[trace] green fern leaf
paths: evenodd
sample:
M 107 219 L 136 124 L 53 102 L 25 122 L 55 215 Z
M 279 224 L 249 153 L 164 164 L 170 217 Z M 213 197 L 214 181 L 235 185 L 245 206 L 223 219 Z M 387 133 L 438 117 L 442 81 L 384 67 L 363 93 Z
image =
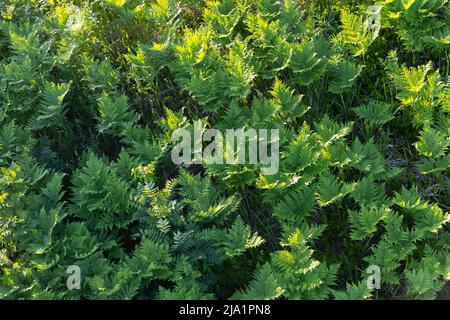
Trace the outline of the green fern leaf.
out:
M 254 278 L 250 283 L 247 289 L 243 292 L 238 292 L 234 294 L 231 298 L 231 300 L 273 300 L 279 298 L 283 293 L 283 289 L 279 285 L 278 281 L 270 267 L 267 263 L 260 267 L 259 267 L 255 273 Z

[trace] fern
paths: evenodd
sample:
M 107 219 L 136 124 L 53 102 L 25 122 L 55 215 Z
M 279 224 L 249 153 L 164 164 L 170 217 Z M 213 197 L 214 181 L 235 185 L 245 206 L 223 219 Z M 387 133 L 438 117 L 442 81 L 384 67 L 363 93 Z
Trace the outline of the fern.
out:
M 368 104 L 355 108 L 354 110 L 358 117 L 363 120 L 365 124 L 372 128 L 378 126 L 383 125 L 395 118 L 393 113 L 391 105 L 385 103 L 371 100 Z
M 71 1 L 36 1 L 10 0 L 0 3 L 0 297 L 5 299 L 134 300 L 171 299 L 436 299 L 450 279 L 449 150 L 449 100 L 448 69 L 449 19 L 448 0 L 403 0 L 327 3 L 323 1 L 218 0 L 196 1 L 141 0 Z M 271 156 L 280 163 L 276 174 L 266 176 L 260 171 L 266 164 L 210 164 L 206 161 L 176 165 L 171 160 L 173 132 L 178 129 L 194 130 L 191 122 L 201 119 L 207 129 L 279 129 L 279 151 Z M 375 265 L 381 268 L 381 288 L 374 292 L 365 285 L 366 275 L 359 271 Z M 82 276 L 81 289 L 69 290 L 67 266 L 79 266 Z
M 338 300 L 369 300 L 372 296 L 371 292 L 367 285 L 365 281 L 361 281 L 357 283 L 347 283 L 346 285 L 346 289 L 343 291 L 339 291 L 333 290 L 333 294 L 335 299 Z
M 164 288 L 160 288 L 158 295 L 158 300 L 210 300 L 213 296 L 210 294 L 206 294 L 201 291 L 198 284 L 192 284 L 194 285 L 186 284 L 178 284 L 174 290 L 169 290 Z
M 329 292 L 329 288 L 334 282 L 334 274 L 336 271 L 334 267 L 329 269 L 325 266 L 321 266 L 319 261 L 315 260 L 312 256 L 314 252 L 308 246 L 300 230 L 297 229 L 288 235 L 281 244 L 287 249 L 280 250 L 273 254 L 272 259 L 273 269 L 279 280 L 281 287 L 285 290 L 283 296 L 289 299 L 322 299 L 326 297 Z
M 351 195 L 357 203 L 361 205 L 376 204 L 381 204 L 387 202 L 385 198 L 384 189 L 383 185 L 377 183 L 370 177 L 366 177 L 357 182 L 355 187 Z
M 131 218 L 128 213 L 130 206 L 130 200 L 128 194 L 128 187 L 126 183 L 116 175 L 113 169 L 109 168 L 105 162 L 94 155 L 90 153 L 86 162 L 86 166 L 75 174 L 73 178 L 73 201 L 76 205 L 75 209 L 79 217 L 85 219 L 88 225 L 94 229 L 110 229 L 114 227 L 120 227 L 124 226 L 130 222 Z
M 165 279 L 170 278 L 170 271 L 169 266 L 172 262 L 173 258 L 170 253 L 169 248 L 166 244 L 157 244 L 150 240 L 143 239 L 138 248 L 134 252 L 133 256 L 127 263 L 127 268 L 132 272 L 138 273 L 141 277 L 148 278 L 156 278 Z
M 317 138 L 313 135 L 309 126 L 305 122 L 300 132 L 297 136 L 290 144 L 286 155 L 286 162 L 289 169 L 293 172 L 300 172 L 306 169 L 316 170 L 319 168 L 316 168 L 317 162 L 320 156 L 320 149 L 317 143 Z
M 289 90 L 289 89 L 280 79 L 276 79 L 274 83 L 272 92 L 271 93 L 273 97 L 273 102 L 279 107 L 278 113 L 280 114 L 277 116 L 287 122 L 291 117 L 297 118 L 303 116 L 310 108 L 306 106 L 302 102 L 302 96 L 296 96 L 293 90 Z
M 102 62 L 94 61 L 85 61 L 84 66 L 83 64 L 85 74 L 82 80 L 86 82 L 94 93 L 98 93 L 104 91 L 109 92 L 114 91 L 118 83 L 118 74 L 111 64 L 111 62 L 107 60 L 100 61 Z
M 290 192 L 284 196 L 277 204 L 274 209 L 274 215 L 279 219 L 284 221 L 293 222 L 299 222 L 303 221 L 314 211 L 315 195 L 313 188 L 309 188 L 305 190 L 298 190 Z
M 317 51 L 318 42 L 310 42 L 306 43 L 293 45 L 291 60 L 290 58 L 289 66 L 293 73 L 295 82 L 301 85 L 306 86 L 319 79 L 325 72 L 328 65 L 327 56 L 322 54 L 318 49 Z
M 319 137 L 322 144 L 326 147 L 342 139 L 349 134 L 352 129 L 353 123 L 349 123 L 341 124 L 334 121 L 326 114 L 320 121 L 315 124 L 315 130 Z
M 200 179 L 198 176 L 192 176 L 185 172 L 184 171 L 180 177 L 179 182 L 182 188 L 181 193 L 184 197 L 183 203 L 187 205 L 191 208 L 193 216 L 189 218 L 195 221 L 210 221 L 220 216 L 224 216 L 236 210 L 237 203 L 237 198 L 233 196 L 228 198 L 222 197 L 219 194 L 212 186 L 210 181 Z M 196 199 L 203 198 L 201 202 Z
M 324 207 L 336 202 L 340 200 L 355 189 L 355 184 L 340 183 L 330 174 L 323 174 L 320 178 L 318 186 L 318 192 L 317 190 L 318 198 L 318 202 L 320 206 Z
M 345 92 L 349 90 L 353 87 L 357 77 L 358 77 L 362 70 L 362 66 L 356 64 L 348 61 L 344 61 L 337 66 L 334 72 L 334 76 L 328 90 L 332 93 L 336 94 Z
M 51 83 L 46 83 L 43 94 L 42 100 L 38 114 L 30 121 L 29 126 L 31 129 L 36 130 L 51 126 L 56 124 L 59 126 L 63 126 L 64 116 L 63 101 L 69 89 L 68 85 Z
M 128 107 L 127 100 L 125 96 L 120 96 L 111 98 L 107 94 L 103 94 L 98 100 L 99 117 L 98 118 L 98 129 L 100 133 L 108 133 L 120 136 L 124 131 L 127 127 L 137 120 L 137 116 L 133 112 L 128 111 Z
M 336 40 L 348 46 L 352 54 L 356 56 L 364 55 L 367 51 L 370 45 L 378 36 L 379 30 L 379 26 L 373 29 L 369 28 L 369 24 L 367 19 L 363 16 L 359 16 L 348 11 L 349 10 L 341 9 L 341 16 L 342 30 L 338 35 Z
M 278 284 L 277 278 L 276 278 L 271 269 L 269 264 L 265 264 L 257 269 L 255 273 L 254 278 L 250 283 L 247 289 L 243 292 L 238 292 L 233 295 L 231 299 L 240 300 L 271 300 L 276 299 L 283 294 L 283 290 Z
M 224 245 L 226 255 L 232 257 L 240 255 L 247 249 L 257 247 L 264 243 L 264 240 L 255 233 L 251 235 L 249 227 L 244 225 L 242 219 L 238 218 L 227 232 L 224 237 L 223 247 Z
M 444 132 L 437 129 L 426 127 L 421 133 L 419 137 L 419 141 L 415 145 L 416 149 L 418 150 L 420 154 L 427 157 L 438 158 L 445 155 L 447 149 L 450 144 L 450 136 Z
M 448 0 L 431 1 L 421 0 L 403 2 L 399 0 L 388 2 L 386 7 L 390 25 L 394 26 L 397 33 L 401 38 L 404 45 L 408 51 L 415 52 L 422 52 L 426 50 L 440 51 L 444 49 L 448 41 L 449 30 L 445 13 L 448 6 Z
M 352 230 L 351 237 L 352 240 L 363 240 L 373 234 L 377 231 L 377 224 L 384 219 L 388 217 L 390 210 L 387 208 L 381 208 L 367 207 L 363 206 L 360 212 L 352 211 L 349 212 L 349 219 L 352 226 Z
M 376 265 L 380 267 L 381 273 L 380 277 L 382 283 L 394 284 L 398 284 L 399 281 L 396 275 L 396 271 L 400 266 L 400 260 L 395 251 L 393 247 L 393 244 L 385 239 L 383 239 L 378 243 L 376 247 L 372 248 L 372 255 L 364 259 L 371 265 Z
M 171 45 L 170 38 L 163 43 L 153 43 L 153 45 L 149 46 L 140 43 L 135 53 L 130 52 L 124 56 L 131 65 L 130 73 L 133 77 L 133 81 L 137 81 L 137 89 L 145 91 L 151 88 L 156 78 L 163 68 L 169 65 L 173 57 L 173 49 Z
M 372 175 L 376 175 L 381 173 L 385 171 L 385 162 L 382 156 L 379 151 L 378 151 L 371 138 L 366 144 L 362 144 L 357 138 L 354 142 L 352 149 L 352 153 L 350 157 L 351 161 L 351 166 L 357 169 L 362 172 L 370 173 Z
M 440 77 L 438 73 L 431 71 L 432 67 L 430 63 L 416 67 L 407 68 L 406 66 L 398 67 L 394 53 L 394 57 L 391 56 L 388 66 L 391 78 L 398 91 L 397 98 L 400 102 L 403 109 L 413 110 L 413 125 L 418 127 L 431 125 L 433 118 L 433 112 L 439 103 L 438 98 L 441 88 Z
M 446 155 L 446 156 L 436 159 L 422 159 L 422 161 L 418 164 L 418 168 L 419 168 L 422 174 L 428 174 L 440 172 L 447 170 L 450 166 L 450 155 Z

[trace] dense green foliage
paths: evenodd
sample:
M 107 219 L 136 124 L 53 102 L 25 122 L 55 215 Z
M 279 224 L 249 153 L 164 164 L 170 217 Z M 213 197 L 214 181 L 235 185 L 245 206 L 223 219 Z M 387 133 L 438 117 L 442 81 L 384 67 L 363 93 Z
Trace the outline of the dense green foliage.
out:
M 450 82 L 450 6 L 448 0 L 325 1 L 313 0 L 1 0 L 0 11 L 0 298 L 18 299 L 435 299 L 450 279 L 450 152 Z M 261 175 L 259 165 L 173 164 L 170 157 L 172 131 L 190 127 L 200 118 L 208 128 L 276 128 L 280 130 L 280 171 L 274 176 Z M 367 266 L 376 264 L 381 270 L 381 290 L 371 290 L 366 287 Z M 68 290 L 66 283 L 68 266 L 79 265 L 82 279 L 80 290 Z M 373 4 L 379 5 L 381 26 L 373 23 L 371 10 Z

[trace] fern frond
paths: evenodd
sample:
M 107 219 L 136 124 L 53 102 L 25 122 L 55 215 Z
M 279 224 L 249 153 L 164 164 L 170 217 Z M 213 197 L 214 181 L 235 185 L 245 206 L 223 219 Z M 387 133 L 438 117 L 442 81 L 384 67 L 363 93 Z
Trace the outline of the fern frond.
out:
M 339 94 L 345 92 L 349 90 L 354 86 L 356 79 L 360 74 L 362 70 L 362 66 L 352 62 L 348 61 L 342 61 L 336 68 L 333 73 L 333 77 L 331 81 L 331 85 L 329 87 L 328 91 L 332 93 Z
M 263 266 L 259 267 L 255 273 L 254 277 L 245 291 L 239 291 L 232 296 L 230 300 L 273 300 L 278 298 L 282 295 L 284 290 L 279 286 L 277 279 L 271 270 L 270 265 L 266 263 Z
M 353 55 L 356 56 L 364 55 L 367 51 L 370 45 L 378 36 L 380 26 L 376 26 L 373 28 L 369 28 L 369 21 L 365 17 L 356 15 L 352 13 L 346 9 L 341 9 L 341 16 L 342 30 L 338 35 L 336 40 L 348 46 Z
M 388 217 L 390 211 L 388 208 L 384 207 L 379 208 L 375 207 L 370 207 L 362 206 L 360 212 L 353 211 L 349 211 L 349 219 L 352 226 L 352 230 L 351 237 L 352 240 L 363 240 L 370 236 L 377 231 L 377 224 L 384 219 Z
M 368 287 L 366 281 L 363 280 L 357 283 L 347 283 L 346 285 L 346 289 L 343 291 L 333 290 L 333 295 L 336 300 L 368 300 L 372 298 L 371 290 Z
M 440 130 L 429 127 L 425 127 L 421 133 L 419 137 L 419 141 L 415 145 L 416 149 L 424 156 L 433 158 L 435 159 L 445 155 L 447 149 L 450 145 L 450 134 L 443 132 Z
M 31 129 L 36 130 L 44 128 L 44 127 L 53 126 L 56 124 L 63 126 L 64 109 L 63 101 L 65 97 L 69 90 L 69 86 L 66 84 L 58 84 L 47 82 L 44 89 L 42 100 L 38 114 L 30 121 L 29 126 Z
M 313 82 L 319 79 L 325 72 L 328 65 L 328 61 L 326 56 L 322 56 L 319 51 L 316 47 L 317 43 L 315 42 L 308 42 L 310 43 L 296 44 L 293 46 L 292 55 L 289 63 L 289 67 L 293 73 L 295 82 L 303 86 L 308 86 Z
M 99 113 L 97 126 L 100 133 L 109 133 L 120 136 L 124 131 L 126 127 L 130 125 L 137 120 L 137 115 L 136 115 L 128 110 L 128 105 L 126 97 L 122 95 L 115 97 L 111 97 L 105 93 L 98 99 L 98 107 Z
M 364 121 L 370 128 L 382 125 L 394 119 L 394 116 L 391 105 L 386 103 L 371 100 L 368 104 L 355 108 L 354 110 L 358 117 Z
M 339 183 L 333 175 L 328 173 L 323 173 L 320 178 L 318 185 L 317 192 L 318 198 L 318 202 L 321 207 L 325 207 L 342 199 L 348 194 L 354 190 L 356 184 Z

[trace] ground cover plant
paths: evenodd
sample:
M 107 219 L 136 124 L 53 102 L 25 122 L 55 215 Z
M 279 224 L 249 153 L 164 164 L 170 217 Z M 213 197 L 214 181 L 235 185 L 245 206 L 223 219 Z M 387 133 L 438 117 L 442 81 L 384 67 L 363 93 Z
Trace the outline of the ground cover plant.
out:
M 450 85 L 450 4 L 448 0 L 279 0 L 1 0 L 0 9 L 0 299 L 425 299 L 448 298 L 450 271 L 450 179 Z M 207 128 L 222 130 L 244 128 L 279 129 L 279 170 L 273 175 L 263 175 L 260 164 L 173 163 L 170 156 L 174 146 L 172 135 L 178 129 L 193 130 L 198 119 Z M 374 267 L 380 271 L 378 288 L 366 284 Z M 70 286 L 72 270 L 81 271 L 74 287 Z

